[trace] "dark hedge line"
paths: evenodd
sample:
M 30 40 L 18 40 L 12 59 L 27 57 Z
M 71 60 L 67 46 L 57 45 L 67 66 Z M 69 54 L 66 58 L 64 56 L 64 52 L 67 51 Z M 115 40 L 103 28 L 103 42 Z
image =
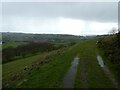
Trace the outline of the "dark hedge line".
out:
M 24 45 L 16 47 L 17 48 L 9 47 L 7 48 L 2 50 L 2 63 L 4 63 L 14 60 L 13 58 L 18 56 L 22 57 L 26 57 L 26 55 L 30 54 L 34 54 L 38 52 L 41 52 L 50 51 L 58 48 L 55 48 L 53 44 L 46 42 L 40 42 L 34 43 L 36 42 L 31 42 L 28 44 Z

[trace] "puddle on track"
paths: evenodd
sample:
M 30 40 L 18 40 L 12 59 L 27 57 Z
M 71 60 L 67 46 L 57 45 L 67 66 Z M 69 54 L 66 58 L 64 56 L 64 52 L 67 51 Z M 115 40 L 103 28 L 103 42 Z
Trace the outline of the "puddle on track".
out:
M 70 64 L 72 64 L 70 68 L 66 74 L 63 80 L 63 84 L 64 86 L 62 87 L 67 88 L 74 88 L 74 84 L 75 76 L 77 71 L 78 61 L 79 63 L 79 58 L 77 57 L 75 57 L 72 63 Z
M 100 55 L 97 55 L 98 64 L 101 66 L 104 72 L 109 78 L 112 82 L 114 84 L 115 88 L 118 88 L 118 83 L 116 79 L 114 78 L 113 74 L 112 74 L 107 66 L 105 66 L 102 58 Z
M 104 63 L 101 56 L 97 55 L 98 64 L 102 67 L 104 67 Z

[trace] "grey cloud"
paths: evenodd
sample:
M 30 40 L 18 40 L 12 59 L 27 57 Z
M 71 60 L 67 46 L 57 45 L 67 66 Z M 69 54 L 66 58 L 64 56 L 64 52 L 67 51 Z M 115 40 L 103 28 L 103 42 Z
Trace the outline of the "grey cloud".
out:
M 2 7 L 3 16 L 11 16 L 32 17 L 50 18 L 61 17 L 75 18 L 77 19 L 90 20 L 105 22 L 117 22 L 118 6 L 117 2 L 77 2 L 71 2 L 73 3 L 67 2 L 44 2 L 46 3 L 42 2 L 4 2 Z

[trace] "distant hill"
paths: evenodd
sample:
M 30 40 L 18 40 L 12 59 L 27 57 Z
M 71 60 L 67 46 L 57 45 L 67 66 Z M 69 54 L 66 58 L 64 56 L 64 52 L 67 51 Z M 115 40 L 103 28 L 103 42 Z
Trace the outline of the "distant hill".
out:
M 24 42 L 22 41 L 27 42 L 32 41 L 36 42 L 40 41 L 55 42 L 59 42 L 74 41 L 78 41 L 85 38 L 86 37 L 80 36 L 71 35 L 63 34 L 32 34 L 18 33 L 7 33 L 9 32 L 5 33 L 6 32 L 2 33 L 2 39 L 3 43 L 6 42 L 11 41 L 15 41 L 22 42 L 20 41 Z

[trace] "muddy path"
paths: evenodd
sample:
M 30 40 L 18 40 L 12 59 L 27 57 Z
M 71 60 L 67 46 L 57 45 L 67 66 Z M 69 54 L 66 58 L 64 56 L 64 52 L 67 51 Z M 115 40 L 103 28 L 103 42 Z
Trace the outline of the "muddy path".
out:
M 77 70 L 78 62 L 79 62 L 79 58 L 76 56 L 71 64 L 71 66 L 67 73 L 66 74 L 63 80 L 63 88 L 74 88 L 74 83 Z
M 96 41 L 86 41 L 79 44 L 79 49 L 77 53 L 79 54 L 79 64 L 76 76 L 75 83 L 75 88 L 88 88 L 86 89 L 93 88 L 117 88 L 118 86 L 116 78 L 115 79 L 114 75 L 106 65 L 105 63 L 104 65 L 104 59 L 103 61 L 99 54 L 95 43 Z
M 105 65 L 103 60 L 101 56 L 99 55 L 97 55 L 97 57 L 98 63 L 103 70 L 104 72 L 114 85 L 116 89 L 117 87 L 118 89 L 118 83 L 114 76 L 110 71 L 108 67 Z

